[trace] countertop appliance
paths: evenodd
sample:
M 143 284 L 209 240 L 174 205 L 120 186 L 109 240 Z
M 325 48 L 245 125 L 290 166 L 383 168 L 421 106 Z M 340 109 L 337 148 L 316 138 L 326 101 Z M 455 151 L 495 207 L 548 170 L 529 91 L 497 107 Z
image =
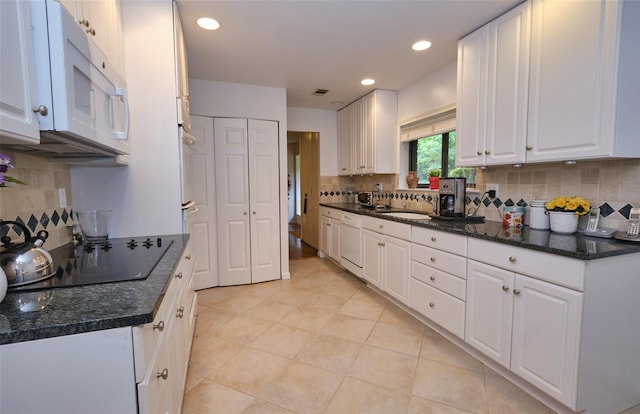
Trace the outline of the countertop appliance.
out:
M 366 192 L 358 192 L 357 195 L 357 202 L 359 205 L 366 206 L 373 206 L 373 192 L 369 191 L 364 191 Z
M 445 177 L 440 179 L 439 190 L 439 215 L 447 217 L 465 217 L 466 178 L 459 178 Z
M 340 264 L 356 276 L 362 277 L 362 216 L 360 215 L 342 211 L 340 216 L 341 220 L 340 227 L 340 253 L 341 257 Z
M 86 243 L 78 245 L 68 244 L 49 251 L 57 268 L 54 275 L 46 280 L 9 289 L 11 291 L 27 291 L 124 281 L 146 279 L 166 252 L 172 243 L 172 240 L 164 240 L 159 237 L 138 237 L 134 238 L 127 238 L 111 239 L 102 244 L 96 244 Z

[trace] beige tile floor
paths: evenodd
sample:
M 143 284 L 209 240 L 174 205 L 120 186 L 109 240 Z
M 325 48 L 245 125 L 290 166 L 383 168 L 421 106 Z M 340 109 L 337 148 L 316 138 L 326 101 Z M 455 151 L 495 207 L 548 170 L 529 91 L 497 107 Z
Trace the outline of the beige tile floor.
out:
M 468 413 L 553 413 L 544 406 L 435 332 L 368 288 L 360 281 L 326 259 L 303 257 L 290 262 L 291 280 L 269 282 L 253 285 L 207 289 L 199 292 L 199 313 L 194 340 L 183 409 L 184 414 L 205 413 L 233 414 L 238 413 L 333 413 L 340 414 L 363 413 L 453 414 Z M 640 405 L 625 413 L 640 414 Z

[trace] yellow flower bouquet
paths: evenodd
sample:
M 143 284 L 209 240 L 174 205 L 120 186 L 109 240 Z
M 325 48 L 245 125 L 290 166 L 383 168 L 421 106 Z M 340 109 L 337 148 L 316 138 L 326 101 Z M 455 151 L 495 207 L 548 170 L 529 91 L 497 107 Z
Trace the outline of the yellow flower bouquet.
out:
M 573 212 L 578 215 L 583 215 L 587 214 L 590 210 L 590 203 L 585 199 L 579 196 L 568 197 L 564 196 L 558 196 L 546 202 L 545 207 L 547 211 L 568 212 Z

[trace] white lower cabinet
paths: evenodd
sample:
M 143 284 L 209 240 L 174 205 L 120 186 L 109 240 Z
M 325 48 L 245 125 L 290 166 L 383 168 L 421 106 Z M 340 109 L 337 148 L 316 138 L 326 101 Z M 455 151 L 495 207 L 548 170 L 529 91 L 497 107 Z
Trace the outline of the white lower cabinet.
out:
M 409 304 L 409 275 L 411 248 L 410 238 L 411 225 L 373 218 L 364 216 L 362 221 L 363 227 L 362 237 L 363 257 L 363 278 L 369 283 L 405 304 Z
M 465 319 L 465 294 L 466 261 L 467 241 L 466 237 L 419 227 L 412 227 L 411 272 L 411 292 L 410 307 L 459 337 L 464 339 Z
M 339 263 L 340 259 L 340 210 L 320 206 L 320 249 L 322 253 Z
M 469 259 L 467 281 L 466 342 L 564 404 L 572 405 L 576 390 L 582 303 L 583 293 L 475 261 Z
M 162 303 L 153 323 L 133 328 L 133 341 L 139 405 L 139 413 L 179 413 L 181 410 L 191 346 L 195 325 L 195 313 L 197 306 L 197 296 L 193 289 L 193 273 L 195 264 L 188 244 L 181 260 L 177 266 Z

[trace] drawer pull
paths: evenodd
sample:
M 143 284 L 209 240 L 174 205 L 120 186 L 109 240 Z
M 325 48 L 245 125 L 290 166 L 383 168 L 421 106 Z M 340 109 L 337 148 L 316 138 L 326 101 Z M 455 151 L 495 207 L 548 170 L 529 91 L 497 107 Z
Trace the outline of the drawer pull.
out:
M 155 330 L 156 329 L 161 332 L 164 330 L 165 326 L 165 325 L 164 321 L 160 321 L 157 325 L 153 325 L 153 329 Z
M 168 378 L 168 369 L 166 368 L 162 370 L 163 371 L 157 374 L 157 378 L 162 378 L 160 379 L 167 380 Z
M 430 280 L 433 281 L 437 280 L 436 279 L 435 276 L 430 276 Z
M 435 308 L 435 303 L 431 302 L 429 303 L 429 307 L 434 308 Z
M 382 229 L 383 229 L 384 226 L 383 225 L 379 225 L 379 228 Z
M 515 263 L 516 261 L 516 257 L 512 256 L 510 256 L 508 260 L 510 261 L 508 262 Z
M 182 272 L 177 273 L 175 276 L 177 279 L 182 279 L 183 275 Z
M 436 258 L 434 257 L 430 257 L 430 261 L 433 262 L 437 261 L 436 260 Z
M 513 290 L 514 295 L 518 295 L 522 292 L 520 290 L 516 289 Z
M 509 287 L 505 285 L 503 285 L 502 288 L 503 291 L 507 292 L 509 289 Z
M 185 257 L 186 260 L 191 260 L 191 255 L 188 255 L 186 256 Z
M 431 237 L 431 241 L 434 242 L 436 242 L 436 237 Z
M 183 318 L 184 314 L 184 307 L 182 306 L 177 310 L 176 317 L 181 318 Z

